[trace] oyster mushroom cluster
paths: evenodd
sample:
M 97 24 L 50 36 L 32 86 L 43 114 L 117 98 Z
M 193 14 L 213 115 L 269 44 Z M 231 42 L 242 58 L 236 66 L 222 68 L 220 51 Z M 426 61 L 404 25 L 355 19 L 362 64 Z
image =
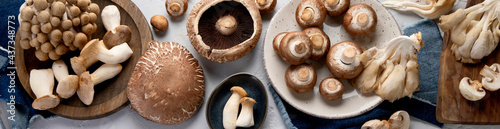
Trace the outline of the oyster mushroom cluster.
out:
M 56 60 L 69 51 L 81 50 L 90 39 L 92 34 L 96 32 L 97 28 L 96 22 L 100 9 L 98 5 L 88 0 L 27 0 L 20 8 L 20 28 L 20 36 L 21 34 L 20 46 L 24 49 L 29 49 L 32 47 L 36 48 L 35 55 L 40 61 L 45 61 L 49 59 Z
M 459 84 L 459 89 L 462 96 L 468 100 L 472 101 L 476 101 L 480 100 L 486 95 L 486 91 L 483 89 L 485 89 L 492 92 L 497 91 L 500 87 L 500 64 L 496 63 L 495 63 L 490 66 L 485 65 L 481 71 L 480 72 L 481 77 L 482 75 L 481 83 L 477 80 L 473 80 L 468 77 L 463 77 Z

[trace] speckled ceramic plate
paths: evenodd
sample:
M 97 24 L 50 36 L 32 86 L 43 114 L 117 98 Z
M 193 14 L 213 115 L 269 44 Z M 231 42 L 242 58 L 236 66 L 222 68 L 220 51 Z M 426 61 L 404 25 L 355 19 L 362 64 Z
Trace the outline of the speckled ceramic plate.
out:
M 301 111 L 314 116 L 331 119 L 341 119 L 353 117 L 364 113 L 371 110 L 384 100 L 375 94 L 363 94 L 355 88 L 346 80 L 342 80 L 345 87 L 345 92 L 341 99 L 333 101 L 328 101 L 322 98 L 318 89 L 320 83 L 325 77 L 334 77 L 329 71 L 324 60 L 320 61 L 315 61 L 309 60 L 307 62 L 313 65 L 317 71 L 318 79 L 313 91 L 301 94 L 296 93 L 288 89 L 285 83 L 284 74 L 289 64 L 284 61 L 274 52 L 272 44 L 274 37 L 281 32 L 300 31 L 304 30 L 296 23 L 295 16 L 295 11 L 297 6 L 302 0 L 291 0 L 275 14 L 270 23 L 269 27 L 265 36 L 265 40 L 263 52 L 264 63 L 268 75 L 277 93 L 287 102 L 294 107 Z M 375 0 L 351 0 L 351 5 L 359 3 L 364 3 L 371 6 L 376 12 L 378 17 L 378 23 L 375 32 L 365 36 L 357 37 L 352 37 L 347 33 L 342 25 L 343 16 L 332 17 L 327 16 L 325 22 L 321 28 L 329 35 L 332 45 L 342 41 L 353 41 L 359 44 L 365 50 L 375 46 L 382 49 L 390 39 L 401 35 L 400 30 L 394 18 L 380 3 Z

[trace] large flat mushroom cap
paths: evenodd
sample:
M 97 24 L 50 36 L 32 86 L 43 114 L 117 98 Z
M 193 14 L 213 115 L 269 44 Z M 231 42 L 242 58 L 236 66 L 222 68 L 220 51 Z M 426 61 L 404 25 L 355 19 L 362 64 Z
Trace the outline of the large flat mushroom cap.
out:
M 185 121 L 192 117 L 201 107 L 204 97 L 205 88 L 203 71 L 197 60 L 193 57 L 191 53 L 180 44 L 172 42 L 166 42 L 160 43 L 157 41 L 152 41 L 148 50 L 140 58 L 132 75 L 127 88 L 127 94 L 133 108 L 144 118 L 158 123 L 167 124 L 177 124 Z
M 262 23 L 261 16 L 256 4 L 253 0 L 234 0 L 230 1 L 222 0 L 202 0 L 194 6 L 188 18 L 187 29 L 188 36 L 191 42 L 191 43 L 198 53 L 210 61 L 222 63 L 234 61 L 248 54 L 256 45 L 260 37 L 262 29 Z M 237 28 L 233 33 L 226 35 L 219 33 L 215 26 L 220 18 L 228 15 L 234 16 Z

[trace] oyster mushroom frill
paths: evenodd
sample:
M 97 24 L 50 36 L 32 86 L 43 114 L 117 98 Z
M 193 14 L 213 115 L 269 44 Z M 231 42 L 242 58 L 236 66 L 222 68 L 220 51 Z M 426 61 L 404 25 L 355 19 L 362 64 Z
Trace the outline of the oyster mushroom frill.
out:
M 353 80 L 353 86 L 359 88 L 362 93 L 374 92 L 384 99 L 388 100 L 392 102 L 405 96 L 412 96 L 412 93 L 418 90 L 418 85 L 419 79 L 418 74 L 419 70 L 417 53 L 423 45 L 423 44 L 420 32 L 409 37 L 405 36 L 399 36 L 389 41 L 384 49 L 370 48 L 360 55 L 360 60 L 365 68 L 358 77 Z
M 242 57 L 251 51 L 256 45 L 260 37 L 262 29 L 262 22 L 260 14 L 256 4 L 253 0 L 235 0 L 231 1 L 219 0 L 203 0 L 194 6 L 188 18 L 187 29 L 188 36 L 193 46 L 199 54 L 211 61 L 222 63 L 234 61 Z

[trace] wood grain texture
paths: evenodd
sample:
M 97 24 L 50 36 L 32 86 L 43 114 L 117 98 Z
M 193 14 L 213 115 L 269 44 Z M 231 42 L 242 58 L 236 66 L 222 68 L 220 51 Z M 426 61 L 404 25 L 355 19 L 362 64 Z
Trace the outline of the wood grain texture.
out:
M 458 88 L 460 80 L 464 77 L 469 77 L 474 80 L 481 80 L 481 76 L 479 74 L 480 70 L 486 65 L 490 65 L 494 63 L 499 63 L 500 57 L 500 53 L 499 49 L 494 50 L 491 55 L 481 60 L 481 63 L 475 64 L 464 64 L 456 61 L 454 56 L 451 51 L 451 47 L 450 38 L 451 38 L 449 32 L 446 32 L 443 39 L 440 64 L 438 88 L 438 92 L 436 117 L 439 122 L 446 123 L 475 124 L 500 124 L 500 91 L 493 92 L 487 91 L 486 96 L 481 100 L 475 102 L 466 100 L 460 93 Z M 467 7 L 483 2 L 483 0 L 469 0 L 467 3 Z
M 147 21 L 141 12 L 134 3 L 129 0 L 95 0 L 91 1 L 98 4 L 101 10 L 108 5 L 117 5 L 120 11 L 121 19 L 121 24 L 128 25 L 132 31 L 132 36 L 129 45 L 132 49 L 134 53 L 130 59 L 123 63 L 123 69 L 120 74 L 113 78 L 95 86 L 95 94 L 93 103 L 91 105 L 87 106 L 81 102 L 76 94 L 70 98 L 62 101 L 57 107 L 49 110 L 53 113 L 61 116 L 73 119 L 93 119 L 103 117 L 111 114 L 122 108 L 129 102 L 126 93 L 126 88 L 136 63 L 142 54 L 149 46 L 148 42 L 152 40 L 152 35 Z M 18 77 L 23 87 L 32 98 L 36 99 L 30 87 L 29 80 L 29 72 L 33 69 L 40 69 L 51 68 L 53 61 L 40 62 L 34 55 L 35 48 L 33 48 L 26 50 L 21 49 L 19 44 L 20 36 L 16 36 L 15 53 L 15 64 Z M 99 13 L 97 22 L 98 28 L 97 32 L 92 35 L 92 38 L 102 39 L 102 38 L 106 32 Z M 70 58 L 78 55 L 80 51 L 68 53 L 60 58 L 65 61 L 69 68 L 70 74 L 75 74 L 71 69 L 69 61 Z M 96 63 L 87 70 L 91 72 L 98 68 L 103 63 Z

